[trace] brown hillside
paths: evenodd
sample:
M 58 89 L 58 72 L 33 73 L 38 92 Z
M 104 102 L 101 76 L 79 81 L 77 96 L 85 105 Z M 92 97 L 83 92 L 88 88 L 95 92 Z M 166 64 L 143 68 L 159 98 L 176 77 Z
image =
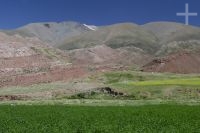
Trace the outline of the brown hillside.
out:
M 10 36 L 0 32 L 0 87 L 6 86 L 19 85 L 30 85 L 40 83 L 53 82 L 62 80 L 66 80 L 70 79 L 84 75 L 84 70 L 78 67 L 74 67 L 68 60 L 67 55 L 63 52 L 59 50 L 50 47 L 45 43 L 36 38 L 24 38 L 18 35 Z
M 179 73 L 185 74 L 196 73 L 200 73 L 200 54 L 198 53 L 181 52 L 179 53 L 174 54 L 161 58 L 155 59 L 149 63 L 147 65 L 143 66 L 142 71 L 151 72 L 162 72 Z

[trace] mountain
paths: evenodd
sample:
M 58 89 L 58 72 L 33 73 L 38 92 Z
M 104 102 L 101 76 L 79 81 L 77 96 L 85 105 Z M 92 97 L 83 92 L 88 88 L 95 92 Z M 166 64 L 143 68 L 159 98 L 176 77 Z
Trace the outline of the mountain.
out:
M 60 49 L 69 50 L 85 48 L 92 47 L 99 45 L 106 45 L 110 47 L 111 48 L 115 49 L 123 47 L 129 47 L 129 46 L 137 48 L 144 51 L 148 53 L 152 53 L 156 51 L 158 46 L 156 45 L 157 41 L 157 40 L 156 36 L 145 30 L 138 25 L 130 23 L 120 23 L 122 24 L 118 24 L 107 26 L 102 27 L 95 31 L 92 31 L 84 33 L 78 36 L 73 37 L 64 41 L 62 45 L 59 46 Z
M 182 24 L 169 22 L 156 22 L 154 23 L 149 23 L 142 26 L 145 29 L 152 32 L 154 34 L 155 34 L 159 41 L 158 42 L 161 46 L 155 55 L 156 57 L 151 61 L 145 65 L 141 68 L 143 71 L 154 72 L 160 72 L 181 73 L 185 74 L 190 73 L 200 73 L 200 54 L 199 56 L 200 48 L 200 27 L 188 26 Z
M 21 27 L 17 29 L 6 31 L 1 31 L 9 35 L 17 35 L 15 34 L 25 37 L 36 37 L 52 46 L 55 46 L 61 43 L 66 39 L 79 35 L 86 32 L 95 30 L 99 27 L 94 26 L 90 26 L 85 24 L 83 24 L 76 22 L 63 22 L 59 23 L 53 22 L 48 22 L 44 23 L 35 23 L 29 24 L 25 26 Z
M 98 65 L 102 64 L 115 66 L 120 65 L 124 66 L 131 65 L 135 65 L 136 67 L 144 65 L 146 61 L 150 60 L 152 56 L 151 55 L 158 49 L 157 40 L 156 36 L 147 31 L 143 29 L 138 25 L 130 23 L 123 23 L 119 24 L 116 24 L 108 26 L 100 27 L 94 31 L 90 31 L 74 37 L 65 40 L 58 48 L 62 50 L 66 50 L 67 53 L 69 53 L 69 56 L 74 63 L 82 65 L 84 64 L 87 65 Z
M 197 49 L 200 49 L 200 28 L 198 27 L 191 26 L 187 26 L 183 24 L 176 23 L 170 22 L 155 22 L 153 23 L 149 23 L 142 26 L 142 28 L 143 28 L 155 34 L 159 41 L 158 42 L 161 46 L 161 47 L 156 53 L 157 56 L 162 56 L 169 55 L 169 54 L 184 50 L 188 50 L 193 51 Z
M 60 50 L 52 47 L 48 46 L 48 44 L 42 41 L 35 37 L 23 37 L 19 35 L 13 35 L 11 36 L 4 33 L 0 32 L 0 87 L 6 86 L 25 85 L 29 85 L 33 84 L 42 83 L 53 82 L 72 78 L 78 76 L 83 75 L 83 71 L 81 68 L 77 68 L 72 65 L 67 54 Z
M 84 33 L 78 36 L 73 37 L 65 40 L 61 46 L 59 46 L 60 49 L 70 51 L 69 57 L 77 63 L 84 64 L 101 63 L 108 64 L 106 63 L 129 65 L 133 64 L 139 67 L 146 64 L 150 61 L 154 62 L 155 59 L 161 59 L 171 55 L 175 53 L 184 51 L 196 53 L 200 50 L 200 28 L 191 26 L 187 26 L 182 24 L 170 22 L 156 22 L 152 23 L 149 23 L 142 26 L 130 23 L 124 23 L 107 26 L 102 27 L 97 30 Z M 112 54 L 105 57 L 108 51 Z M 189 67 L 184 70 L 183 73 L 186 71 L 189 72 Z M 182 73 L 178 69 L 177 72 Z M 167 65 L 168 62 L 164 63 Z M 101 52 L 96 52 L 100 50 Z M 193 60 L 194 62 L 197 60 Z
M 159 70 L 159 72 L 176 72 L 181 73 L 198 72 L 198 70 L 194 71 L 189 67 L 182 69 L 174 69 L 174 71 L 170 71 L 171 67 L 166 66 L 170 66 L 172 58 L 176 57 L 183 61 L 182 57 L 175 55 L 178 53 L 184 53 L 186 50 L 187 59 L 191 59 L 192 62 L 186 60 L 175 65 L 174 67 L 179 68 L 179 66 L 185 63 L 199 62 L 195 59 L 200 55 L 196 54 L 200 51 L 200 27 L 188 26 L 182 24 L 171 22 L 154 22 L 143 25 L 139 25 L 132 23 L 123 23 L 97 27 L 98 26 L 83 24 L 76 22 L 62 22 L 60 23 L 50 22 L 44 23 L 35 23 L 24 26 L 17 29 L 6 31 L 2 31 L 3 36 L 10 38 L 17 37 L 22 39 L 18 46 L 20 52 L 16 54 L 16 49 L 15 52 L 15 56 L 22 53 L 26 56 L 31 55 L 39 51 L 43 55 L 56 57 L 54 60 L 59 60 L 64 57 L 64 62 L 69 62 L 76 66 L 79 66 L 83 68 L 91 67 L 96 68 L 116 68 L 125 68 L 134 66 L 134 68 L 140 68 L 145 71 L 155 71 Z M 13 46 L 10 47 L 3 44 L 1 48 L 2 57 L 7 58 L 2 55 L 12 55 Z M 30 43 L 30 39 L 36 39 L 38 43 L 40 40 L 40 45 L 35 46 L 35 42 Z M 28 41 L 31 45 L 28 49 L 26 46 Z M 193 61 L 192 58 L 195 54 L 195 58 Z M 167 59 L 168 61 L 164 63 L 162 62 Z M 160 69 L 161 65 L 164 69 Z M 57 56 L 58 52 L 60 56 Z

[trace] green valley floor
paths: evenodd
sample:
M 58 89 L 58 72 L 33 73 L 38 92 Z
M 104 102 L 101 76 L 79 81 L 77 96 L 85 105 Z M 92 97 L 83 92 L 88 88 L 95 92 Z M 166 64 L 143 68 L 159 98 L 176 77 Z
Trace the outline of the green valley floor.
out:
M 3 133 L 44 133 L 134 133 L 132 132 L 139 133 L 185 133 L 200 132 L 200 106 L 171 105 L 156 105 L 134 106 L 113 107 L 113 106 L 100 107 L 84 106 L 52 106 L 46 105 L 44 106 L 0 106 L 0 132 Z

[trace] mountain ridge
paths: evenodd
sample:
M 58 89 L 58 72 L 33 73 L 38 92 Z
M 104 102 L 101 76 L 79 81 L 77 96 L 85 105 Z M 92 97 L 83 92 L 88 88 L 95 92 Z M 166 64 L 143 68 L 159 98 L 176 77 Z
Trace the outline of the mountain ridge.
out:
M 68 21 L 70 22 L 63 22 L 59 23 L 53 22 L 33 23 L 16 29 L 2 32 L 9 36 L 19 36 L 22 38 L 37 38 L 46 45 L 55 49 L 59 49 L 66 54 L 67 58 L 71 61 L 72 64 L 76 64 L 78 66 L 87 66 L 110 65 L 114 67 L 120 65 L 124 65 L 124 67 L 134 65 L 136 68 L 144 66 L 149 62 L 154 61 L 155 58 L 166 58 L 173 54 L 177 52 L 185 51 L 186 50 L 190 52 L 198 52 L 200 49 L 200 28 L 192 26 L 185 26 L 184 24 L 171 22 L 155 22 L 149 23 L 142 25 L 131 23 L 119 23 L 111 25 L 97 27 L 93 25 L 82 24 L 78 22 Z M 21 50 L 27 53 L 26 49 Z M 7 50 L 4 48 L 5 52 Z

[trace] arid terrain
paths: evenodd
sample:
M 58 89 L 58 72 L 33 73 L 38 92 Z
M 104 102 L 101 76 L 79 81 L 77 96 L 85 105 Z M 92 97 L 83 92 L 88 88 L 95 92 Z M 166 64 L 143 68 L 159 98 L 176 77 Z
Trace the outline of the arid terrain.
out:
M 91 89 L 98 92 L 104 87 L 110 86 L 101 79 L 105 76 L 99 76 L 99 79 L 92 80 L 91 77 L 93 77 L 111 72 L 136 71 L 155 73 L 193 74 L 200 74 L 200 27 L 186 26 L 182 24 L 167 22 L 160 22 L 150 23 L 143 25 L 139 25 L 131 23 L 124 23 L 98 27 L 99 26 L 91 26 L 75 22 L 65 22 L 57 23 L 51 22 L 49 23 L 35 23 L 24 26 L 17 29 L 9 30 L 1 30 L 0 35 L 0 100 L 11 100 L 35 98 L 52 98 L 54 96 L 74 96 L 82 92 L 91 93 Z M 126 95 L 126 92 L 116 91 L 116 87 L 104 93 L 113 93 Z M 10 89 L 9 93 L 5 93 Z

